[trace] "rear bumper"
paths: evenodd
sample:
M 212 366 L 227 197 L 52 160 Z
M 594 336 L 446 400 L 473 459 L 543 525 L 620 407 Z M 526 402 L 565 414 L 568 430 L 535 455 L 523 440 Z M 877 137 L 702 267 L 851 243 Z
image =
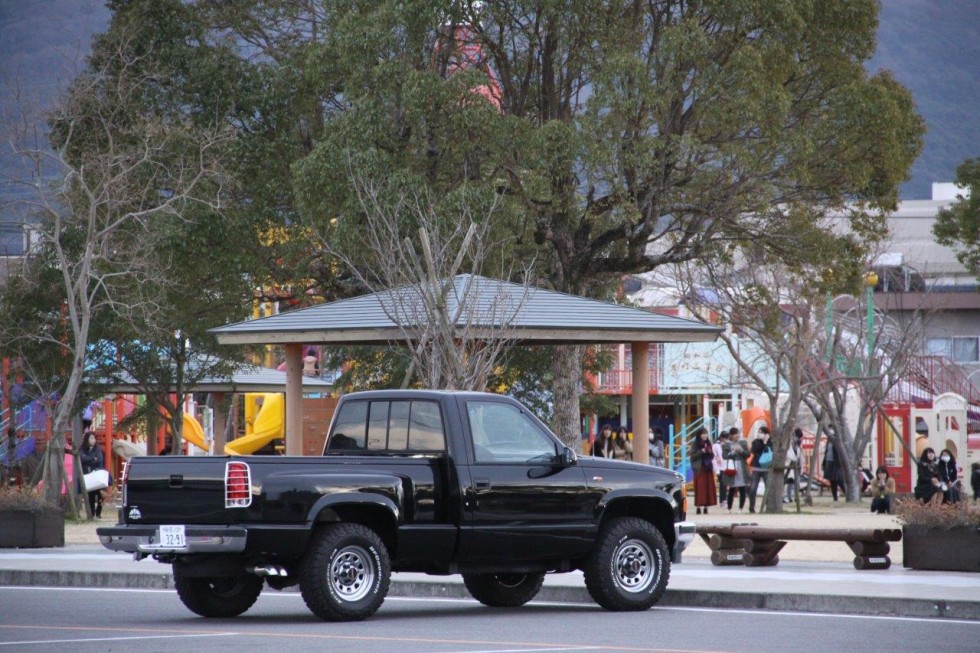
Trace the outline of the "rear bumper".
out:
M 247 532 L 245 528 L 207 525 L 203 526 L 185 525 L 186 546 L 178 548 L 161 546 L 158 529 L 154 526 L 119 525 L 121 526 L 97 528 L 97 533 L 103 546 L 111 550 L 125 552 L 147 554 L 240 553 L 246 548 Z
M 674 548 L 672 552 L 672 561 L 678 563 L 682 562 L 682 553 L 693 540 L 696 534 L 696 522 L 688 521 L 674 523 L 675 533 L 675 541 Z

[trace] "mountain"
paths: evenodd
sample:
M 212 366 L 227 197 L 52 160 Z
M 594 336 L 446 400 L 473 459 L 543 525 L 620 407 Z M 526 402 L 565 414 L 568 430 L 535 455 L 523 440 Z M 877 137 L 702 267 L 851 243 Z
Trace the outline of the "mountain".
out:
M 882 0 L 877 50 L 869 66 L 869 70 L 889 69 L 901 83 L 912 90 L 918 112 L 926 119 L 927 131 L 923 151 L 913 166 L 910 179 L 902 187 L 902 199 L 930 198 L 932 181 L 953 181 L 956 166 L 966 158 L 980 157 L 980 28 L 980 3 L 976 0 Z
M 4 146 L 0 156 L 0 206 L 21 199 L 30 199 L 33 192 L 10 179 L 29 179 L 22 169 L 23 161 L 10 153 L 9 142 L 23 143 L 34 125 L 43 125 L 43 116 L 54 100 L 84 66 L 92 36 L 106 27 L 110 14 L 103 0 L 0 0 L 0 141 Z M 28 218 L 23 206 L 6 206 L 0 213 L 0 257 L 21 254 L 24 247 L 24 233 L 20 223 Z

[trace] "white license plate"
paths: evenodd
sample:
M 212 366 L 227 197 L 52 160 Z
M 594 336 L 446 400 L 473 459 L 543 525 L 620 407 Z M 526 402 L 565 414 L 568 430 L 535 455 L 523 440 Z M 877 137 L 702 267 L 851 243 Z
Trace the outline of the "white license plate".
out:
M 159 546 L 169 548 L 185 548 L 186 544 L 185 525 L 161 525 L 159 528 Z

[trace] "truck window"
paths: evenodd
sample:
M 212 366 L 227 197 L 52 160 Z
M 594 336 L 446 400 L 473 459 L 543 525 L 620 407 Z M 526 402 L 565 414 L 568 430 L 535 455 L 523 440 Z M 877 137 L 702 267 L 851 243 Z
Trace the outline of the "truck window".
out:
M 336 418 L 334 429 L 328 444 L 328 451 L 357 450 L 364 450 L 367 409 L 367 402 L 361 401 L 353 401 L 344 404 Z
M 382 453 L 386 451 L 392 452 L 445 451 L 445 437 L 440 408 L 437 402 L 424 401 L 353 401 L 344 404 L 337 416 L 333 432 L 328 442 L 326 452 L 333 453 L 348 451 Z
M 514 462 L 551 461 L 558 454 L 554 441 L 533 421 L 512 405 L 498 402 L 469 401 L 466 406 L 477 462 Z
M 410 409 L 411 402 L 405 401 L 391 401 L 390 415 L 388 429 L 388 448 L 392 451 L 404 451 L 408 449 L 408 441 Z
M 390 403 L 387 401 L 372 401 L 370 404 L 367 441 L 367 449 L 374 451 L 385 450 L 388 446 L 388 416 Z
M 438 403 L 427 401 L 412 401 L 410 411 L 410 423 L 408 437 L 408 449 L 416 451 L 445 451 L 445 438 L 440 409 Z

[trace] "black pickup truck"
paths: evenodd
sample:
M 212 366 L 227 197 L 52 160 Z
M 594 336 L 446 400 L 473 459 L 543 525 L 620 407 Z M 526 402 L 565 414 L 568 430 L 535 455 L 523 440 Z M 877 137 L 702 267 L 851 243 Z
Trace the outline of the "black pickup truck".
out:
M 348 394 L 339 402 L 322 457 L 137 457 L 126 466 L 122 481 L 120 524 L 97 530 L 104 547 L 172 564 L 176 589 L 186 607 L 204 617 L 232 617 L 249 610 L 266 584 L 276 590 L 298 584 L 308 608 L 323 620 L 361 620 L 373 614 L 385 600 L 393 570 L 461 575 L 470 594 L 489 607 L 516 607 L 529 601 L 539 592 L 545 573 L 582 570 L 589 593 L 598 604 L 610 610 L 644 610 L 657 603 L 666 588 L 671 564 L 694 537 L 694 524 L 684 521 L 683 478 L 673 471 L 634 463 L 576 456 L 521 404 L 507 397 L 492 394 L 432 391 L 376 391 Z

